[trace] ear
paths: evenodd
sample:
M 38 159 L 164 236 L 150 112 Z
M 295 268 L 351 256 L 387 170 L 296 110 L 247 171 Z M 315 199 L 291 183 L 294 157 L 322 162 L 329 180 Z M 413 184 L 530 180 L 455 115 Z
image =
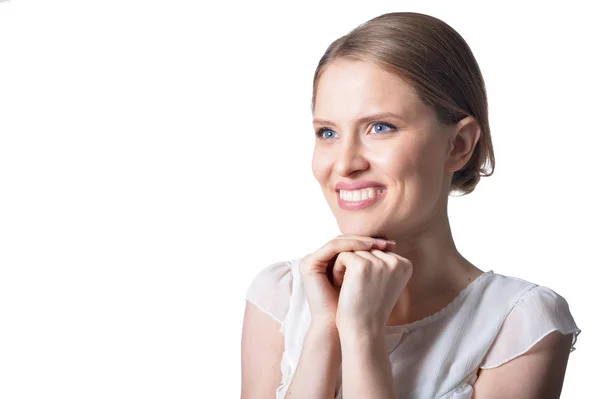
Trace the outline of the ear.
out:
M 452 173 L 461 169 L 469 160 L 480 137 L 481 131 L 479 124 L 475 118 L 469 115 L 464 118 L 455 125 L 454 129 L 449 138 L 449 146 L 448 155 L 446 163 L 446 168 L 448 172 Z

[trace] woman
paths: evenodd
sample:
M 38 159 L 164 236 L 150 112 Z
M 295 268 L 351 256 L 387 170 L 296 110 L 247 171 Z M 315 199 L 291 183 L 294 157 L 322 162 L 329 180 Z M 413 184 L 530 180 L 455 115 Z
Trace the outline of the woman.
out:
M 480 270 L 461 255 L 454 245 L 447 213 L 448 194 L 473 192 L 481 176 L 493 173 L 494 157 L 487 112 L 487 101 L 483 77 L 469 47 L 457 32 L 437 18 L 417 13 L 392 13 L 373 18 L 331 44 L 319 62 L 314 78 L 312 105 L 316 137 L 312 169 L 343 233 L 306 257 L 269 265 L 259 273 L 248 290 L 242 337 L 242 398 L 378 398 L 559 398 L 568 358 L 579 332 L 564 298 L 548 288 L 515 278 Z

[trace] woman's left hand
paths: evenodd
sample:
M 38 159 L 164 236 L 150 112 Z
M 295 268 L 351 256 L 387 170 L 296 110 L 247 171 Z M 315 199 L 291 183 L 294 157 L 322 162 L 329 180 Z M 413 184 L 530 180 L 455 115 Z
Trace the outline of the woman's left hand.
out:
M 412 274 L 413 264 L 407 259 L 392 252 L 386 252 L 377 249 L 366 251 L 341 252 L 338 256 L 333 267 L 333 281 L 335 286 L 341 286 L 336 317 L 336 323 L 340 336 L 351 334 L 367 335 L 373 337 L 383 333 L 391 312 Z

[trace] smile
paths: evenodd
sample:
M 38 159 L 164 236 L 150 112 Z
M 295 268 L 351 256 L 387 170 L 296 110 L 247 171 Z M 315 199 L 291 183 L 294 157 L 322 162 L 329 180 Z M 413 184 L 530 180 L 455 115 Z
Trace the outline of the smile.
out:
M 337 191 L 338 204 L 342 209 L 355 210 L 364 209 L 378 201 L 385 193 L 387 189 L 376 187 L 364 188 L 366 189 L 348 191 L 346 190 L 341 190 Z

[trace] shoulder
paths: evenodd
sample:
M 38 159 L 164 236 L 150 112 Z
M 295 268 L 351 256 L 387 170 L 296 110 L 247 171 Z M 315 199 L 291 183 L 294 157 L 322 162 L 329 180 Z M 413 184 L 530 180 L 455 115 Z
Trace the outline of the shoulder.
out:
M 250 287 L 257 285 L 263 286 L 266 284 L 280 283 L 283 280 L 291 280 L 292 273 L 291 272 L 292 264 L 293 260 L 282 260 L 267 265 L 261 268 L 255 276 L 251 283 Z
M 570 351 L 572 345 L 571 334 L 563 334 L 559 331 L 555 330 L 542 338 L 524 353 L 497 367 L 481 369 L 473 388 L 475 397 L 481 397 L 503 399 L 559 398 L 561 392 Z
M 507 300 L 513 297 L 516 301 L 525 293 L 539 285 L 520 278 L 497 273 L 490 271 L 490 278 L 487 279 L 487 284 L 485 290 L 485 295 L 492 296 L 497 296 L 497 293 L 502 292 Z
M 555 331 L 565 335 L 572 335 L 571 351 L 573 350 L 577 337 L 581 331 L 577 326 L 573 317 L 566 299 L 550 288 L 542 286 L 514 277 L 509 276 L 497 275 L 496 286 L 504 286 L 521 287 L 516 289 L 512 298 L 505 305 L 509 308 L 493 343 L 483 361 L 481 368 L 495 368 L 525 353 L 545 337 Z
M 503 286 L 518 287 L 508 304 L 509 308 L 494 340 L 481 363 L 479 376 L 474 387 L 476 394 L 480 396 L 499 398 L 518 398 L 559 397 L 569 355 L 574 350 L 578 335 L 581 331 L 577 326 L 572 316 L 566 299 L 550 288 L 542 286 L 514 277 L 498 275 L 495 284 L 499 287 Z
M 560 316 L 570 315 L 568 305 L 566 299 L 551 289 L 517 277 L 491 272 L 490 278 L 488 278 L 480 296 L 480 301 L 497 308 L 501 305 L 508 310 L 504 317 L 519 310 L 527 310 L 531 312 L 542 311 L 560 312 Z
M 254 304 L 281 324 L 282 323 L 288 311 L 292 289 L 293 275 L 293 268 L 299 259 L 291 259 L 279 261 L 269 264 L 258 271 L 248 287 L 246 293 L 246 299 Z

